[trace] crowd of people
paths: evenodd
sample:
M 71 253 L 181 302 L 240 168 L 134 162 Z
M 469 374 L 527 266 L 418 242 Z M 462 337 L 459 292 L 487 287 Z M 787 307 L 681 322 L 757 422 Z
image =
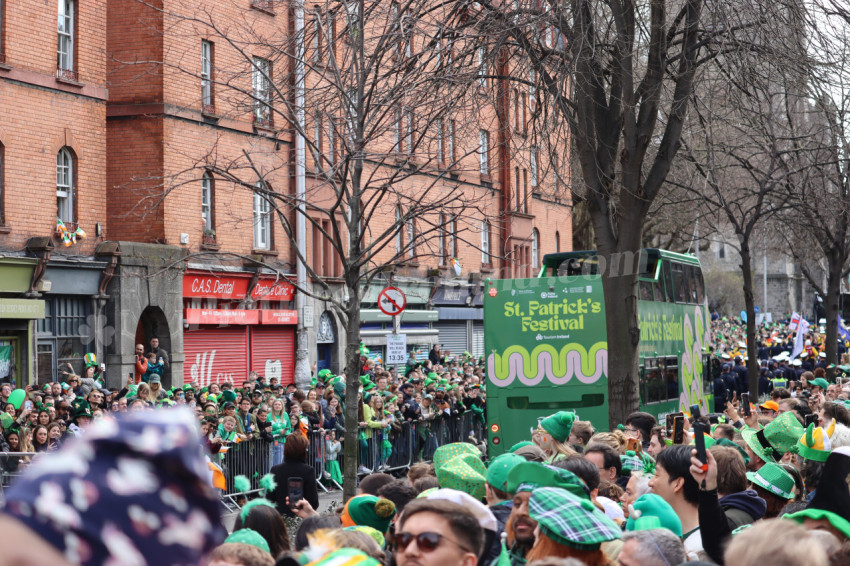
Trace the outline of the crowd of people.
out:
M 712 414 L 681 414 L 677 434 L 649 413 L 634 412 L 612 432 L 600 432 L 572 411 L 542 416 L 528 438 L 493 458 L 473 442 L 454 442 L 435 447 L 431 459 L 402 471 L 361 464 L 358 494 L 336 509 L 320 513 L 314 466 L 308 454 L 313 431 L 324 431 L 330 440 L 345 431 L 343 378 L 323 369 L 305 391 L 252 374 L 245 383 L 161 390 L 161 374 L 141 372 L 117 392 L 98 383 L 98 364 L 91 356 L 81 377 L 72 372 L 48 390 L 0 388 L 6 410 L 0 420 L 7 443 L 11 436 L 31 458 L 7 455 L 3 466 L 17 465 L 19 476 L 6 491 L 0 530 L 30 545 L 0 558 L 0 563 L 88 564 L 311 565 L 416 566 L 677 566 L 683 564 L 755 565 L 765 562 L 819 566 L 850 564 L 850 381 L 842 381 L 842 369 L 822 365 L 823 340 L 816 332 L 807 338 L 810 351 L 799 364 L 783 359 L 788 334 L 762 326 L 759 350 L 770 386 L 748 400 L 748 382 L 739 343 L 723 342 L 720 335 L 739 339 L 740 325 L 714 320 L 715 396 L 719 380 L 727 389 Z M 382 367 L 363 351 L 357 426 L 369 438 L 392 436 L 394 424 L 442 419 L 466 412 L 483 420 L 486 409 L 483 364 L 467 354 L 453 358 L 434 348 L 425 362 L 412 361 L 399 373 Z M 248 439 L 273 445 L 273 466 L 244 501 L 231 534 L 225 539 L 209 456 Z M 24 450 L 21 439 L 39 435 L 41 425 L 49 430 L 42 450 Z M 296 533 L 288 531 L 285 517 L 301 519 Z M 250 477 L 235 477 L 234 483 L 248 486 Z

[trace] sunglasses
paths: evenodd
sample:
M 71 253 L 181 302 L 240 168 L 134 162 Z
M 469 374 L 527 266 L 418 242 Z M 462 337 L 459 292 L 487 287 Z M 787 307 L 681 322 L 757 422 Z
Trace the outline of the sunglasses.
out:
M 422 552 L 432 552 L 439 546 L 442 540 L 448 541 L 454 544 L 466 552 L 471 552 L 459 543 L 438 533 L 430 532 L 424 532 L 417 535 L 409 533 L 402 532 L 395 534 L 394 540 L 396 548 L 400 551 L 404 551 L 412 540 L 416 540 L 417 546 Z

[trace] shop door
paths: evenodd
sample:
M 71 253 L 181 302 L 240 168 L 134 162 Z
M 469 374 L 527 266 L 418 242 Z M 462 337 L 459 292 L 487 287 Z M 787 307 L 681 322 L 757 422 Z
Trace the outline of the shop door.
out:
M 331 369 L 331 360 L 333 344 L 317 344 L 317 371 L 324 369 Z
M 469 350 L 467 334 L 467 321 L 458 321 L 456 322 L 441 322 L 435 325 L 439 332 L 438 341 L 441 345 L 441 350 L 444 354 L 449 350 L 450 356 L 455 357 L 459 356 L 464 352 Z
M 202 387 L 208 386 L 212 383 L 220 383 L 228 382 L 239 388 L 247 378 L 248 370 L 248 336 L 247 327 L 228 327 L 226 328 L 204 328 L 184 332 L 184 343 L 185 363 L 189 368 L 188 375 Z
M 294 382 L 295 348 L 295 326 L 277 326 L 275 327 L 252 327 L 251 332 L 251 369 L 268 380 L 277 376 L 280 384 L 286 385 Z

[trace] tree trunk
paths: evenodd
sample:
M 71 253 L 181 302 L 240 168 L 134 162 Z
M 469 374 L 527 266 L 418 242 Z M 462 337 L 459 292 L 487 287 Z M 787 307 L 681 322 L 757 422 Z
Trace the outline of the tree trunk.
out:
M 344 446 L 343 499 L 345 502 L 356 494 L 358 462 L 358 438 L 359 428 L 358 407 L 359 403 L 358 399 L 360 383 L 359 377 L 361 372 L 360 357 L 360 295 L 357 283 L 358 279 L 353 277 L 354 284 L 347 284 L 349 296 L 349 302 L 347 308 L 347 337 L 345 371 L 345 421 Z
M 606 312 L 606 325 L 608 348 L 609 427 L 613 431 L 618 424 L 625 423 L 628 415 L 639 408 L 639 348 L 640 332 L 637 311 L 637 271 L 620 276 L 614 276 L 608 268 L 602 278 Z
M 828 257 L 828 266 L 826 296 L 824 298 L 824 304 L 826 315 L 826 364 L 838 364 L 837 351 L 838 323 L 841 281 L 841 275 L 844 262 L 843 258 Z M 835 376 L 835 368 L 827 370 L 827 376 L 831 381 Z
M 756 344 L 756 322 L 753 287 L 752 259 L 748 239 L 739 233 L 741 244 L 740 256 L 741 260 L 741 269 L 743 277 L 743 288 L 745 307 L 747 318 L 747 357 L 748 387 L 752 400 L 758 399 L 759 367 Z

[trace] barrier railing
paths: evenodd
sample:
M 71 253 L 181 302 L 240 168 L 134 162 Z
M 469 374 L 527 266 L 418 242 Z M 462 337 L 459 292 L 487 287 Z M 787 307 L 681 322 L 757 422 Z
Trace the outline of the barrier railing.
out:
M 0 452 L 0 502 L 3 502 L 5 498 L 5 488 L 9 486 L 12 480 L 23 472 L 28 464 L 32 459 L 40 457 L 43 453 L 25 452 Z

